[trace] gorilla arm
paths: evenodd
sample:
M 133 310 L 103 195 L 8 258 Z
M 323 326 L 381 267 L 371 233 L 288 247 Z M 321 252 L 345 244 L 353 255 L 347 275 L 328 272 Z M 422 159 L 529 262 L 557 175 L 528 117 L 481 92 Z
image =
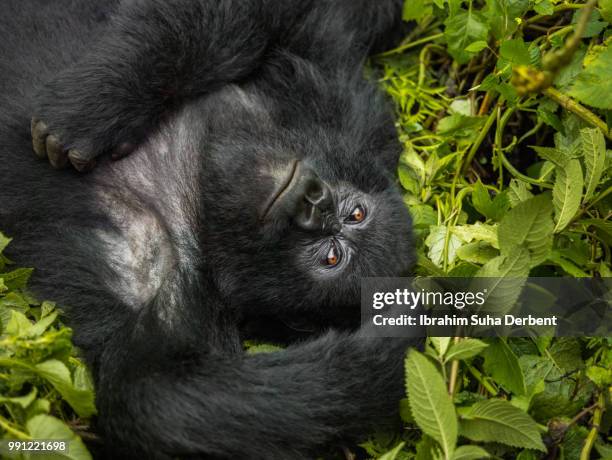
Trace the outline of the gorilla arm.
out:
M 113 152 L 118 156 L 127 153 L 147 135 L 165 113 L 187 100 L 215 90 L 224 84 L 245 79 L 264 62 L 266 53 L 273 49 L 284 48 L 326 66 L 361 62 L 367 50 L 399 17 L 401 1 L 339 0 L 252 0 L 203 0 L 193 1 L 171 0 L 133 0 L 124 2 L 109 25 L 104 37 L 79 61 L 51 80 L 42 90 L 38 97 L 32 127 L 34 149 L 40 157 L 48 156 L 54 166 L 61 167 L 66 164 L 66 154 L 78 170 L 91 167 L 95 158 L 103 152 Z
M 146 453 L 148 458 L 199 455 L 228 458 L 270 459 L 311 458 L 315 450 L 347 436 L 365 435 L 370 428 L 395 419 L 403 386 L 403 355 L 408 345 L 408 340 L 366 338 L 360 335 L 329 332 L 320 338 L 276 352 L 250 356 L 212 348 L 196 350 L 176 350 L 161 360 L 161 349 L 154 358 L 142 343 L 124 343 L 118 335 L 119 343 L 108 343 L 117 353 L 104 355 L 98 387 L 98 406 L 103 417 L 100 422 L 107 437 L 105 444 L 127 450 L 116 453 Z M 121 353 L 120 348 L 139 351 L 129 354 Z M 167 338 L 158 343 L 171 343 L 173 338 Z

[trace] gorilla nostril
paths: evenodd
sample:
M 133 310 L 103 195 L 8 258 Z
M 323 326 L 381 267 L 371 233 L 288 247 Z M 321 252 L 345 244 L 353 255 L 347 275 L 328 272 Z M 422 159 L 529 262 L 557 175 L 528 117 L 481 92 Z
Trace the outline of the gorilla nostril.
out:
M 324 196 L 323 184 L 317 180 L 313 179 L 307 184 L 305 192 L 305 199 L 310 203 L 314 205 L 318 204 Z
M 298 212 L 294 219 L 297 225 L 301 228 L 305 230 L 312 231 L 322 228 L 322 220 L 321 211 L 315 206 L 305 201 L 303 204 L 299 206 Z

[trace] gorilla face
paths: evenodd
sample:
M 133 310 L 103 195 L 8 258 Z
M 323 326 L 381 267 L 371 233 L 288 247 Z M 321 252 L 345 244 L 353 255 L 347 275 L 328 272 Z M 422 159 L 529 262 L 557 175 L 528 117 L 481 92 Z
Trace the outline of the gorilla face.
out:
M 383 168 L 373 167 L 373 158 L 364 158 L 364 165 L 356 163 L 353 155 L 323 153 L 313 142 L 298 141 L 286 143 L 292 136 L 286 133 L 271 133 L 267 131 L 260 145 L 251 143 L 246 152 L 240 142 L 212 145 L 211 165 L 223 164 L 223 174 L 215 174 L 214 169 L 207 171 L 205 182 L 215 184 L 217 188 L 204 193 L 216 195 L 205 210 L 207 254 L 219 288 L 228 302 L 241 309 L 274 314 L 292 314 L 301 309 L 310 311 L 339 307 L 353 307 L 360 303 L 360 277 L 397 276 L 406 271 L 412 263 L 410 218 L 392 179 Z M 253 129 L 248 134 L 253 139 Z M 330 141 L 324 145 L 335 145 Z

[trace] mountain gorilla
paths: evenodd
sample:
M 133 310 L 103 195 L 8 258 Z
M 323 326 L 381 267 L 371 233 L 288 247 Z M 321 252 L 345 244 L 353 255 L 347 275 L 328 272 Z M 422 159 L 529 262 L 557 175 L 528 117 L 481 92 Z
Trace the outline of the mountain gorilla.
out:
M 360 277 L 400 275 L 413 263 L 409 218 L 393 180 L 399 149 L 391 112 L 373 84 L 362 79 L 362 62 L 373 49 L 380 49 L 395 33 L 401 8 L 401 0 L 135 0 L 122 2 L 74 0 L 4 0 L 0 20 L 0 228 L 14 237 L 12 257 L 37 268 L 31 287 L 38 296 L 61 302 L 96 381 L 98 416 L 97 425 L 111 458 L 174 458 L 178 457 L 295 459 L 312 457 L 322 446 L 361 435 L 395 417 L 403 386 L 403 355 L 411 340 L 382 340 L 359 328 Z M 290 344 L 281 352 L 251 355 L 243 353 L 243 338 L 261 338 Z

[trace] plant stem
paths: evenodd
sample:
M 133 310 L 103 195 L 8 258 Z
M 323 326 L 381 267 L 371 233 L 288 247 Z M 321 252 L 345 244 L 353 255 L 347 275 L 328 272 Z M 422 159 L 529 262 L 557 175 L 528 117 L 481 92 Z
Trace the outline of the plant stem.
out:
M 32 438 L 27 434 L 15 428 L 13 428 L 9 421 L 0 416 L 0 427 L 4 429 L 5 431 L 14 436 L 18 439 L 25 440 L 31 440 Z
M 597 407 L 594 412 L 591 424 L 592 427 L 586 439 L 580 455 L 580 460 L 589 460 L 592 449 L 597 438 L 598 432 L 602 417 L 605 405 L 604 396 L 602 391 L 598 397 Z
M 475 155 L 480 147 L 490 129 L 494 122 L 496 117 L 496 110 L 491 111 L 491 112 L 477 138 L 470 149 L 463 164 L 463 172 L 466 173 L 473 160 Z
M 456 383 L 458 375 L 459 365 L 459 360 L 453 360 L 451 366 L 451 371 L 450 375 L 448 392 L 451 397 L 453 396 L 456 388 Z M 454 344 L 457 344 L 461 339 L 460 337 L 454 337 Z
M 420 46 L 421 45 L 438 39 L 443 37 L 444 35 L 443 33 L 439 33 L 414 41 L 410 42 L 388 51 L 379 54 L 374 57 L 376 58 L 380 58 L 400 53 L 408 49 Z
M 559 5 L 553 8 L 553 14 L 556 13 L 565 11 L 570 10 L 577 10 L 583 8 L 586 4 L 566 4 L 562 5 Z M 532 17 L 526 20 L 525 19 L 525 24 L 532 24 L 541 20 L 545 18 L 548 18 L 552 15 L 541 15 L 541 14 Z
M 475 368 L 469 364 L 466 364 L 467 368 L 474 377 L 492 396 L 497 396 L 498 392 L 491 384 L 484 379 L 481 373 Z
M 559 104 L 567 110 L 572 112 L 591 125 L 600 129 L 609 140 L 612 140 L 612 134 L 606 123 L 589 110 L 571 98 L 552 87 L 550 87 L 543 91 L 545 95 Z

